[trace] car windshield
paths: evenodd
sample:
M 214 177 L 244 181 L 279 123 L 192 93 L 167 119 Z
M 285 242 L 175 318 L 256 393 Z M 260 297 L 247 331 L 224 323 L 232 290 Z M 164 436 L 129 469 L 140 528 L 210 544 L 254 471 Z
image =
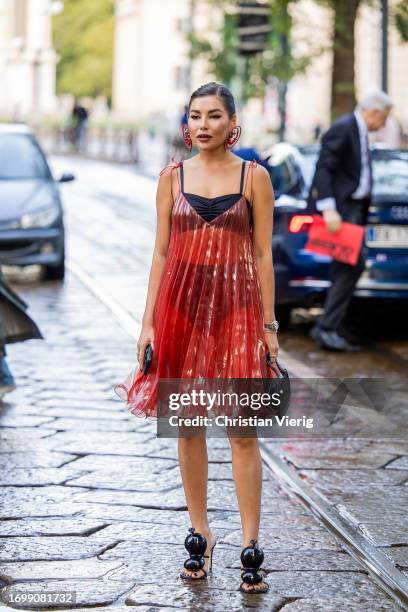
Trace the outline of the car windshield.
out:
M 289 195 L 296 196 L 301 194 L 304 187 L 304 182 L 302 174 L 294 160 L 289 155 L 280 163 L 276 163 L 276 160 L 268 160 L 267 170 L 268 169 L 276 196 L 280 196 L 282 193 Z
M 49 177 L 48 169 L 42 153 L 32 137 L 24 134 L 0 134 L 0 180 L 15 180 L 38 179 L 44 179 Z
M 306 152 L 302 157 L 301 162 L 301 166 L 302 172 L 307 188 L 310 188 L 312 181 L 318 157 L 318 154 L 314 152 Z
M 393 157 L 388 156 L 380 157 L 377 159 L 373 159 L 373 176 L 374 180 L 373 189 L 373 195 L 378 196 L 400 196 L 406 198 L 408 193 L 408 152 L 395 153 Z
M 403 196 L 407 197 L 408 191 L 408 151 L 398 151 L 391 153 L 383 153 L 374 151 L 372 156 L 373 160 L 373 196 L 388 196 L 392 197 L 399 196 Z M 302 164 L 302 170 L 306 185 L 310 188 L 314 173 L 318 155 L 312 152 L 308 152 L 303 155 Z

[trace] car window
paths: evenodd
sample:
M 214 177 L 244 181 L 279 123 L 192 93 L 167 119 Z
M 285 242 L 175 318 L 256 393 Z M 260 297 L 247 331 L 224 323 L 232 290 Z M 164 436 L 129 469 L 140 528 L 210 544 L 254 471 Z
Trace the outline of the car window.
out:
M 0 180 L 16 180 L 49 178 L 50 176 L 48 168 L 40 148 L 32 137 L 24 134 L 0 134 Z
M 407 197 L 408 191 L 408 152 L 397 152 L 392 154 L 373 151 L 372 155 L 373 171 L 373 196 L 394 196 Z M 308 152 L 303 155 L 302 162 L 302 172 L 307 186 L 310 187 L 318 157 L 317 153 Z
M 408 154 L 402 154 L 394 158 L 382 158 L 373 160 L 373 195 L 380 196 L 399 196 L 407 198 L 408 192 Z
M 267 166 L 275 193 L 275 195 L 286 194 L 295 196 L 300 194 L 304 185 L 302 176 L 296 164 L 289 159 L 285 159 L 280 164 L 267 165 Z
M 316 153 L 307 153 L 302 156 L 301 165 L 302 172 L 307 188 L 310 188 L 314 174 L 318 156 Z

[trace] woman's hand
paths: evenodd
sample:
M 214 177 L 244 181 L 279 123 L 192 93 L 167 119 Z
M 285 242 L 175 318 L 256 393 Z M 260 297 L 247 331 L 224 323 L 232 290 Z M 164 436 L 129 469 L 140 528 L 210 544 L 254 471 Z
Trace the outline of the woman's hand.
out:
M 146 348 L 149 343 L 152 345 L 152 349 L 154 350 L 154 330 L 153 325 L 148 325 L 144 324 L 142 328 L 137 344 L 137 359 L 139 363 L 140 372 L 143 368 L 144 356 Z
M 276 359 L 278 355 L 279 347 L 279 345 L 277 337 L 277 332 L 265 332 L 265 340 L 266 352 L 270 352 L 269 353 L 272 359 Z

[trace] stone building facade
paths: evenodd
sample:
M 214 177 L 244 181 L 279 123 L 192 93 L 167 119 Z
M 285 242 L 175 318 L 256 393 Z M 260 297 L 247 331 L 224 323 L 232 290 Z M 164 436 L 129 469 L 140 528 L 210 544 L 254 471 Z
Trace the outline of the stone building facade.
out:
M 116 0 L 116 23 L 113 92 L 113 108 L 116 115 L 138 121 L 157 121 L 157 117 L 170 116 L 180 112 L 191 91 L 206 81 L 213 79 L 204 61 L 196 60 L 190 65 L 186 33 L 192 26 L 198 35 L 218 44 L 217 31 L 223 17 L 221 9 L 199 0 Z M 287 98 L 287 135 L 290 140 L 309 141 L 317 124 L 324 130 L 330 122 L 330 105 L 331 51 L 325 51 L 316 55 L 306 73 L 293 78 L 288 85 Z M 362 4 L 356 25 L 356 60 L 355 69 L 357 97 L 381 87 L 381 16 L 379 4 Z M 331 13 L 313 0 L 301 0 L 292 6 L 295 25 L 292 35 L 292 46 L 296 53 L 308 52 L 312 48 L 330 48 Z M 406 102 L 408 87 L 408 45 L 401 42 L 395 28 L 390 23 L 389 32 L 389 92 L 395 102 L 394 115 L 403 126 L 408 128 L 408 106 Z M 265 101 L 252 100 L 244 114 L 247 137 L 255 144 L 265 144 L 270 130 L 276 128 L 278 121 L 277 97 L 274 93 L 272 85 Z M 390 0 L 390 13 L 396 0 Z
M 1 118 L 22 119 L 34 116 L 42 116 L 53 113 L 56 109 L 55 80 L 57 58 L 52 43 L 51 19 L 53 10 L 58 7 L 58 3 L 47 0 L 0 0 L 0 114 Z

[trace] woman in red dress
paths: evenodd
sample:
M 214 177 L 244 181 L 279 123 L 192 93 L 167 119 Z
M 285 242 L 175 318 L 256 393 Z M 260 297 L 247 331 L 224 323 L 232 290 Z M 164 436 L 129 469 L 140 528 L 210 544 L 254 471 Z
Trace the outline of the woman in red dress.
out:
M 160 378 L 268 378 L 277 376 L 267 365 L 266 353 L 275 359 L 278 351 L 277 330 L 274 309 L 274 276 L 271 247 L 274 194 L 268 171 L 254 162 L 244 162 L 230 151 L 240 136 L 233 96 L 224 85 L 212 82 L 202 86 L 192 94 L 188 107 L 184 138 L 188 147 L 197 146 L 198 154 L 183 162 L 170 165 L 161 172 L 157 192 L 157 231 L 141 333 L 138 342 L 138 366 L 114 389 L 127 403 L 128 410 L 134 415 L 157 418 L 157 383 Z M 260 521 L 262 468 L 257 437 L 235 437 L 228 432 L 232 453 L 232 466 L 242 525 L 241 578 L 240 590 L 250 593 L 266 592 L 268 584 L 258 571 L 263 559 L 263 553 L 257 542 Z M 178 445 L 181 474 L 192 527 L 184 543 L 190 555 L 180 576 L 190 580 L 204 579 L 211 569 L 215 538 L 208 523 L 207 510 L 208 456 L 205 436 L 179 436 Z M 150 343 L 153 350 L 153 358 L 146 374 L 142 371 L 145 349 Z

